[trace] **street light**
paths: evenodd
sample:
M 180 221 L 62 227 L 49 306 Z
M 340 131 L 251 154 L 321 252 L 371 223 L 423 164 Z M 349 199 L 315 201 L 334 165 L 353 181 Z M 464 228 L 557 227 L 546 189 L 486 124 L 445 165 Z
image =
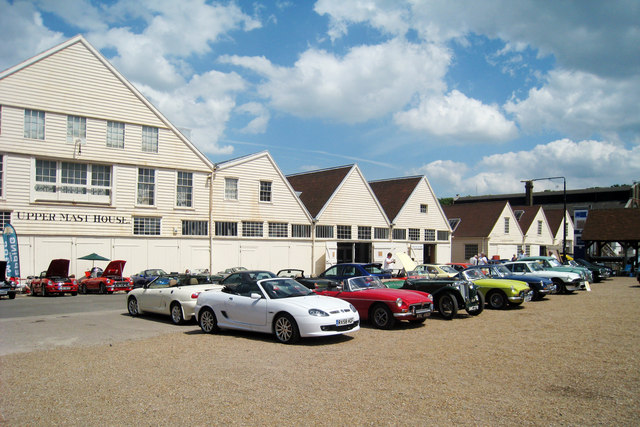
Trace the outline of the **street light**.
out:
M 564 204 L 563 211 L 563 250 L 562 252 L 564 261 L 566 261 L 566 254 L 567 224 L 566 220 L 567 212 L 566 187 L 566 178 L 562 176 L 555 177 L 550 177 L 540 178 L 525 180 L 521 180 L 521 182 L 527 182 L 531 183 L 534 181 L 546 180 L 563 179 L 563 206 Z M 531 191 L 533 188 L 533 184 L 531 184 Z

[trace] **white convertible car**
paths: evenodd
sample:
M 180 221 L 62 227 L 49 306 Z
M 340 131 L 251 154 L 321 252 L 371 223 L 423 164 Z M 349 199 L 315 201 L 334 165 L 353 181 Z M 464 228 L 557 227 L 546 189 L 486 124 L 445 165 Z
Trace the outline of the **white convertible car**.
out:
M 246 280 L 239 283 L 225 286 L 221 292 L 202 292 L 198 298 L 195 310 L 195 314 L 201 328 L 206 333 L 216 332 L 219 328 L 255 331 L 275 334 L 277 340 L 283 343 L 294 343 L 301 337 L 325 336 L 358 331 L 360 322 L 359 314 L 353 305 L 340 299 L 318 295 L 292 278 L 268 278 L 260 280 Z
M 191 319 L 194 315 L 194 309 L 199 294 L 204 291 L 215 290 L 220 291 L 223 287 L 216 283 L 212 283 L 210 276 L 167 275 L 169 276 L 159 276 L 142 287 L 133 289 L 127 296 L 127 307 L 130 315 L 137 316 L 145 312 L 170 315 L 172 321 L 176 324 L 180 324 Z

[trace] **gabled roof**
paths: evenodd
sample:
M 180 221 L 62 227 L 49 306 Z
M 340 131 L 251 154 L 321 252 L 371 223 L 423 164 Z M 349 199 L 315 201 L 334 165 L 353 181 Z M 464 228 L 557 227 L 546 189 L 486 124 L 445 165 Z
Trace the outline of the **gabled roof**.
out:
M 394 221 L 398 214 L 409 198 L 423 177 L 418 175 L 417 177 L 398 178 L 378 181 L 370 181 L 369 184 L 383 208 L 389 220 Z
M 522 216 L 518 219 L 521 229 L 525 232 L 529 229 L 533 221 L 541 208 L 540 206 L 512 206 L 512 210 L 516 213 L 517 211 L 523 211 Z M 518 218 L 517 213 L 515 218 Z
M 349 173 L 356 165 L 348 165 L 339 167 L 305 173 L 290 175 L 286 177 L 293 189 L 298 193 L 300 198 L 313 218 L 316 218 L 321 211 L 323 209 Z
M 81 45 L 105 67 L 109 70 L 110 73 L 126 87 L 132 94 L 136 98 L 148 108 L 155 117 L 159 120 L 169 129 L 209 168 L 213 168 L 212 162 L 176 127 L 138 90 L 95 48 L 81 35 L 76 36 L 33 57 L 3 71 L 0 71 L 0 80 L 4 79 L 29 67 L 34 64 L 47 59 L 62 51 L 75 45 Z
M 619 209 L 602 209 L 589 211 L 582 235 L 582 240 L 587 241 L 634 242 L 640 241 L 640 208 L 621 208 Z
M 553 235 L 557 234 L 561 227 L 564 215 L 564 209 L 542 209 L 546 217 Z
M 504 201 L 492 202 L 442 206 L 448 219 L 459 218 L 461 221 L 453 233 L 454 237 L 488 237 L 496 224 L 508 203 Z

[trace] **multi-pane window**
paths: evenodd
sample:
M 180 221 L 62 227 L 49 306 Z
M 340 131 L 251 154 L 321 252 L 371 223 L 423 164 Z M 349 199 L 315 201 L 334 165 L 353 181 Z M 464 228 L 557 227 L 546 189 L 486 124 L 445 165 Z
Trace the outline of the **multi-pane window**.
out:
M 359 226 L 358 227 L 358 239 L 361 240 L 371 240 L 371 227 Z
M 56 182 L 56 176 L 57 164 L 55 161 L 41 160 L 36 159 L 36 191 L 45 192 L 49 192 L 56 193 L 56 188 L 55 184 Z
M 142 128 L 142 152 L 153 152 L 158 153 L 158 128 L 154 127 L 144 126 Z
M 311 226 L 307 224 L 292 224 L 291 228 L 292 230 L 292 237 L 304 238 L 308 238 L 311 237 Z
M 236 178 L 225 178 L 225 199 L 232 200 L 238 200 L 238 179 Z
M 160 235 L 161 225 L 161 218 L 157 217 L 133 217 L 133 235 Z
M 73 143 L 78 142 L 83 143 L 86 138 L 86 118 L 77 116 L 67 116 L 67 143 Z M 79 138 L 82 141 L 78 141 Z
M 351 226 L 347 225 L 337 225 L 337 238 L 340 239 L 351 239 Z
M 477 244 L 465 244 L 464 247 L 464 254 L 465 260 L 468 260 L 475 255 L 479 253 Z
M 34 139 L 38 139 L 43 140 L 45 135 L 44 133 L 45 129 L 45 115 L 44 111 L 32 110 L 25 109 L 24 122 L 24 138 Z
M 263 237 L 263 222 L 249 221 L 242 221 L 242 235 L 245 237 Z
M 111 166 L 101 165 L 91 165 L 91 194 L 102 195 L 110 195 L 111 179 Z
M 11 212 L 9 211 L 0 211 L 0 232 L 4 231 L 4 227 L 6 224 L 10 224 L 11 216 Z
M 272 182 L 268 181 L 260 181 L 260 187 L 259 200 L 262 202 L 271 202 L 272 198 Z
M 107 133 L 106 146 L 114 148 L 124 148 L 124 140 L 125 124 L 120 122 L 107 121 Z
M 416 241 L 420 240 L 420 229 L 410 228 L 408 230 L 408 236 L 409 240 Z
M 406 234 L 407 230 L 406 229 L 396 228 L 398 229 L 393 229 L 393 239 L 396 240 L 406 240 Z
M 374 229 L 374 235 L 375 239 L 388 239 L 389 235 L 389 229 L 387 228 L 383 228 L 377 227 L 375 228 Z
M 271 223 L 271 221 L 268 225 L 268 231 L 269 237 L 288 237 L 288 223 Z
M 138 172 L 138 183 L 137 204 L 142 205 L 154 205 L 155 195 L 155 169 L 139 168 Z
M 438 230 L 437 233 L 437 240 L 440 241 L 445 241 L 449 240 L 449 232 L 445 230 Z
M 537 234 L 540 235 L 542 234 L 543 222 L 544 221 L 538 220 L 537 223 Z
M 238 236 L 238 226 L 237 222 L 225 222 L 215 221 L 215 232 L 216 236 Z
M 505 234 L 509 234 L 509 219 L 510 218 L 506 217 L 504 219 L 504 232 Z
M 61 185 L 59 189 L 63 193 L 86 194 L 87 190 L 86 186 L 87 182 L 87 164 L 72 163 L 66 162 L 61 162 Z
M 428 213 L 428 205 L 426 204 L 420 204 L 420 213 L 426 213 L 424 214 Z
M 208 221 L 196 220 L 182 220 L 182 235 L 191 235 L 204 236 L 208 235 Z
M 0 198 L 3 197 L 4 193 L 3 194 L 4 172 L 4 156 L 2 155 L 0 155 Z
M 334 236 L 334 230 L 333 226 L 327 225 L 320 225 L 316 227 L 316 237 L 319 238 L 333 238 Z
M 436 231 L 433 229 L 426 229 L 424 230 L 425 236 L 425 241 L 435 241 L 436 239 Z
M 177 203 L 176 201 L 178 207 L 192 207 L 193 180 L 193 174 L 190 172 L 186 172 L 178 171 L 177 176 Z

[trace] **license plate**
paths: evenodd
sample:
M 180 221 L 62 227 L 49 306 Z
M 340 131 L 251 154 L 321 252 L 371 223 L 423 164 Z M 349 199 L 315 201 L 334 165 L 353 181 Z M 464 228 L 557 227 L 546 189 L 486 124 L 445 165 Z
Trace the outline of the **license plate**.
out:
M 340 319 L 336 320 L 336 326 L 342 326 L 351 324 L 354 322 L 354 318 L 348 318 L 344 319 Z
M 3 289 L 1 290 L 0 291 L 0 295 L 7 295 L 8 293 L 8 291 L 4 289 Z
M 65 290 L 70 290 L 70 287 L 63 287 L 60 289 Z

